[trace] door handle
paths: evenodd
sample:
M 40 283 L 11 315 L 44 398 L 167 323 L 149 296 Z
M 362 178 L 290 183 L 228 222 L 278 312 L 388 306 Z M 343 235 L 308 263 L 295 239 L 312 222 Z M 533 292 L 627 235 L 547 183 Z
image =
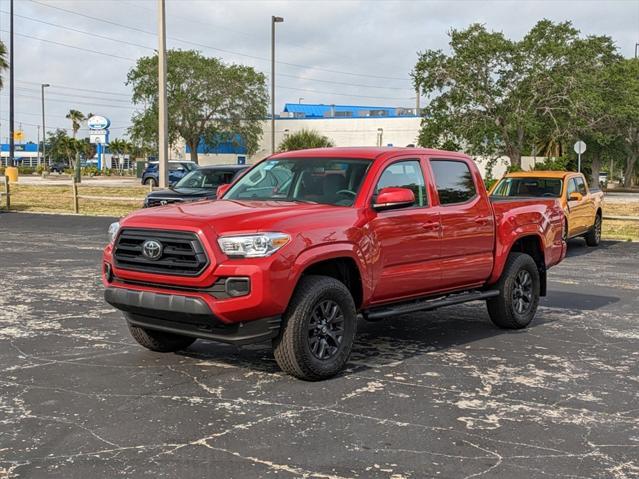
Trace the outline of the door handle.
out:
M 427 222 L 422 224 L 422 227 L 427 230 L 438 229 L 439 227 L 440 226 L 438 221 L 433 221 L 431 222 Z
M 487 224 L 489 221 L 489 219 L 483 216 L 477 216 L 473 219 L 476 224 L 483 225 Z

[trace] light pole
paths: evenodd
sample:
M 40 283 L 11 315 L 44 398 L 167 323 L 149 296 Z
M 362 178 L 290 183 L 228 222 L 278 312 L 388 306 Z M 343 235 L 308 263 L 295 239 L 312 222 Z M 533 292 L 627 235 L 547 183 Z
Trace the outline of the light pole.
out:
M 638 56 L 639 43 L 636 43 L 635 46 L 635 58 L 639 57 Z
M 275 153 L 275 24 L 284 22 L 283 17 L 272 16 L 271 31 L 271 153 Z
M 304 99 L 303 97 L 299 97 L 298 100 L 298 104 L 301 104 Z
M 43 155 L 43 162 L 45 166 L 47 165 L 46 160 L 46 135 L 45 112 L 45 98 L 44 94 L 45 88 L 50 87 L 50 84 L 41 84 L 41 90 L 42 112 L 42 121 L 43 143 L 42 149 Z
M 10 167 L 14 167 L 15 144 L 14 117 L 14 73 L 15 69 L 14 58 L 14 2 L 11 0 L 10 5 L 10 52 L 9 56 L 10 72 L 9 113 L 9 154 L 7 166 Z
M 166 83 L 167 79 L 166 46 L 165 0 L 158 0 L 158 36 L 159 40 L 158 51 L 158 72 L 159 122 L 158 154 L 159 158 L 159 185 L 162 189 L 168 187 L 168 118 L 167 91 Z

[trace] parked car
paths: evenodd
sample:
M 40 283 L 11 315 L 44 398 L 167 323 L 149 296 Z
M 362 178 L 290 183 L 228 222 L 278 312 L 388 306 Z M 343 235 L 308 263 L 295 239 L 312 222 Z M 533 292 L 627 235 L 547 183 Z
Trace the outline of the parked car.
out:
M 64 173 L 65 169 L 69 168 L 63 163 L 59 162 L 54 162 L 49 166 L 49 170 L 52 172 L 60 174 Z
M 236 176 L 247 169 L 248 165 L 217 165 L 196 168 L 185 175 L 171 187 L 169 189 L 154 191 L 148 194 L 144 202 L 144 207 L 151 207 L 164 205 L 177 202 L 187 202 L 210 199 L 215 199 L 217 189 L 220 185 L 232 182 Z
M 198 167 L 197 164 L 189 161 L 168 161 L 169 169 L 169 185 L 172 185 L 178 181 L 189 172 Z M 146 185 L 159 186 L 159 162 L 149 162 L 146 168 L 143 172 L 141 180 L 142 184 Z
M 608 173 L 604 172 L 600 172 L 602 173 L 599 173 L 598 182 L 599 180 L 599 186 L 602 190 L 606 190 L 608 187 Z
M 109 228 L 110 240 L 103 253 L 102 277 L 106 301 L 123 312 L 134 340 L 150 350 L 166 352 L 185 349 L 199 338 L 238 344 L 272 340 L 276 362 L 288 374 L 307 380 L 325 379 L 340 371 L 348 359 L 353 343 L 358 315 L 369 321 L 476 300 L 486 300 L 490 317 L 499 328 L 524 329 L 534 317 L 540 296 L 546 295 L 546 270 L 562 260 L 567 249 L 563 236 L 564 213 L 556 198 L 506 198 L 490 201 L 475 163 L 466 155 L 444 151 L 412 148 L 326 148 L 279 153 L 259 162 L 231 184 L 218 188 L 218 200 L 138 210 Z
M 588 246 L 599 246 L 602 226 L 604 195 L 600 189 L 589 189 L 585 176 L 581 173 L 561 171 L 531 171 L 525 172 L 508 173 L 492 189 L 490 194 L 494 197 L 506 197 L 510 198 L 525 197 L 546 197 L 559 199 L 565 214 L 565 239 L 584 236 Z

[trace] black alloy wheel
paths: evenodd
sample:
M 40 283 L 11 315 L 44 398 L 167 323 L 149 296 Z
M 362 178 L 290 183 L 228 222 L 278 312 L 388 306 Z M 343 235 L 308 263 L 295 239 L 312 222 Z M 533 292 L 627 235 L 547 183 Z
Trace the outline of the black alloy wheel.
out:
M 326 360 L 331 358 L 338 352 L 344 333 L 344 315 L 339 305 L 334 301 L 330 299 L 326 299 L 319 302 L 314 308 L 309 322 L 308 341 L 309 348 L 314 357 L 320 360 Z
M 532 304 L 533 292 L 533 282 L 530 273 L 526 270 L 521 269 L 518 273 L 515 279 L 512 291 L 512 299 L 514 308 L 518 314 L 524 314 L 529 310 Z

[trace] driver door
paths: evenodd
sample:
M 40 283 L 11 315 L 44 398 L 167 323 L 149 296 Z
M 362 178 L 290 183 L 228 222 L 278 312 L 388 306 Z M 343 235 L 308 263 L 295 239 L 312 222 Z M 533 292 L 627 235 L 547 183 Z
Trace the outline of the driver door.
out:
M 378 278 L 371 299 L 371 303 L 381 303 L 411 297 L 422 296 L 435 291 L 439 286 L 441 271 L 439 266 L 441 225 L 438 211 L 431 207 L 425 180 L 423 158 L 410 158 L 406 159 L 394 159 L 379 173 L 372 201 L 382 188 L 401 187 L 413 190 L 416 202 L 413 206 L 396 209 L 374 212 L 375 217 L 368 224 L 371 242 L 377 248 L 372 254 L 374 277 Z

